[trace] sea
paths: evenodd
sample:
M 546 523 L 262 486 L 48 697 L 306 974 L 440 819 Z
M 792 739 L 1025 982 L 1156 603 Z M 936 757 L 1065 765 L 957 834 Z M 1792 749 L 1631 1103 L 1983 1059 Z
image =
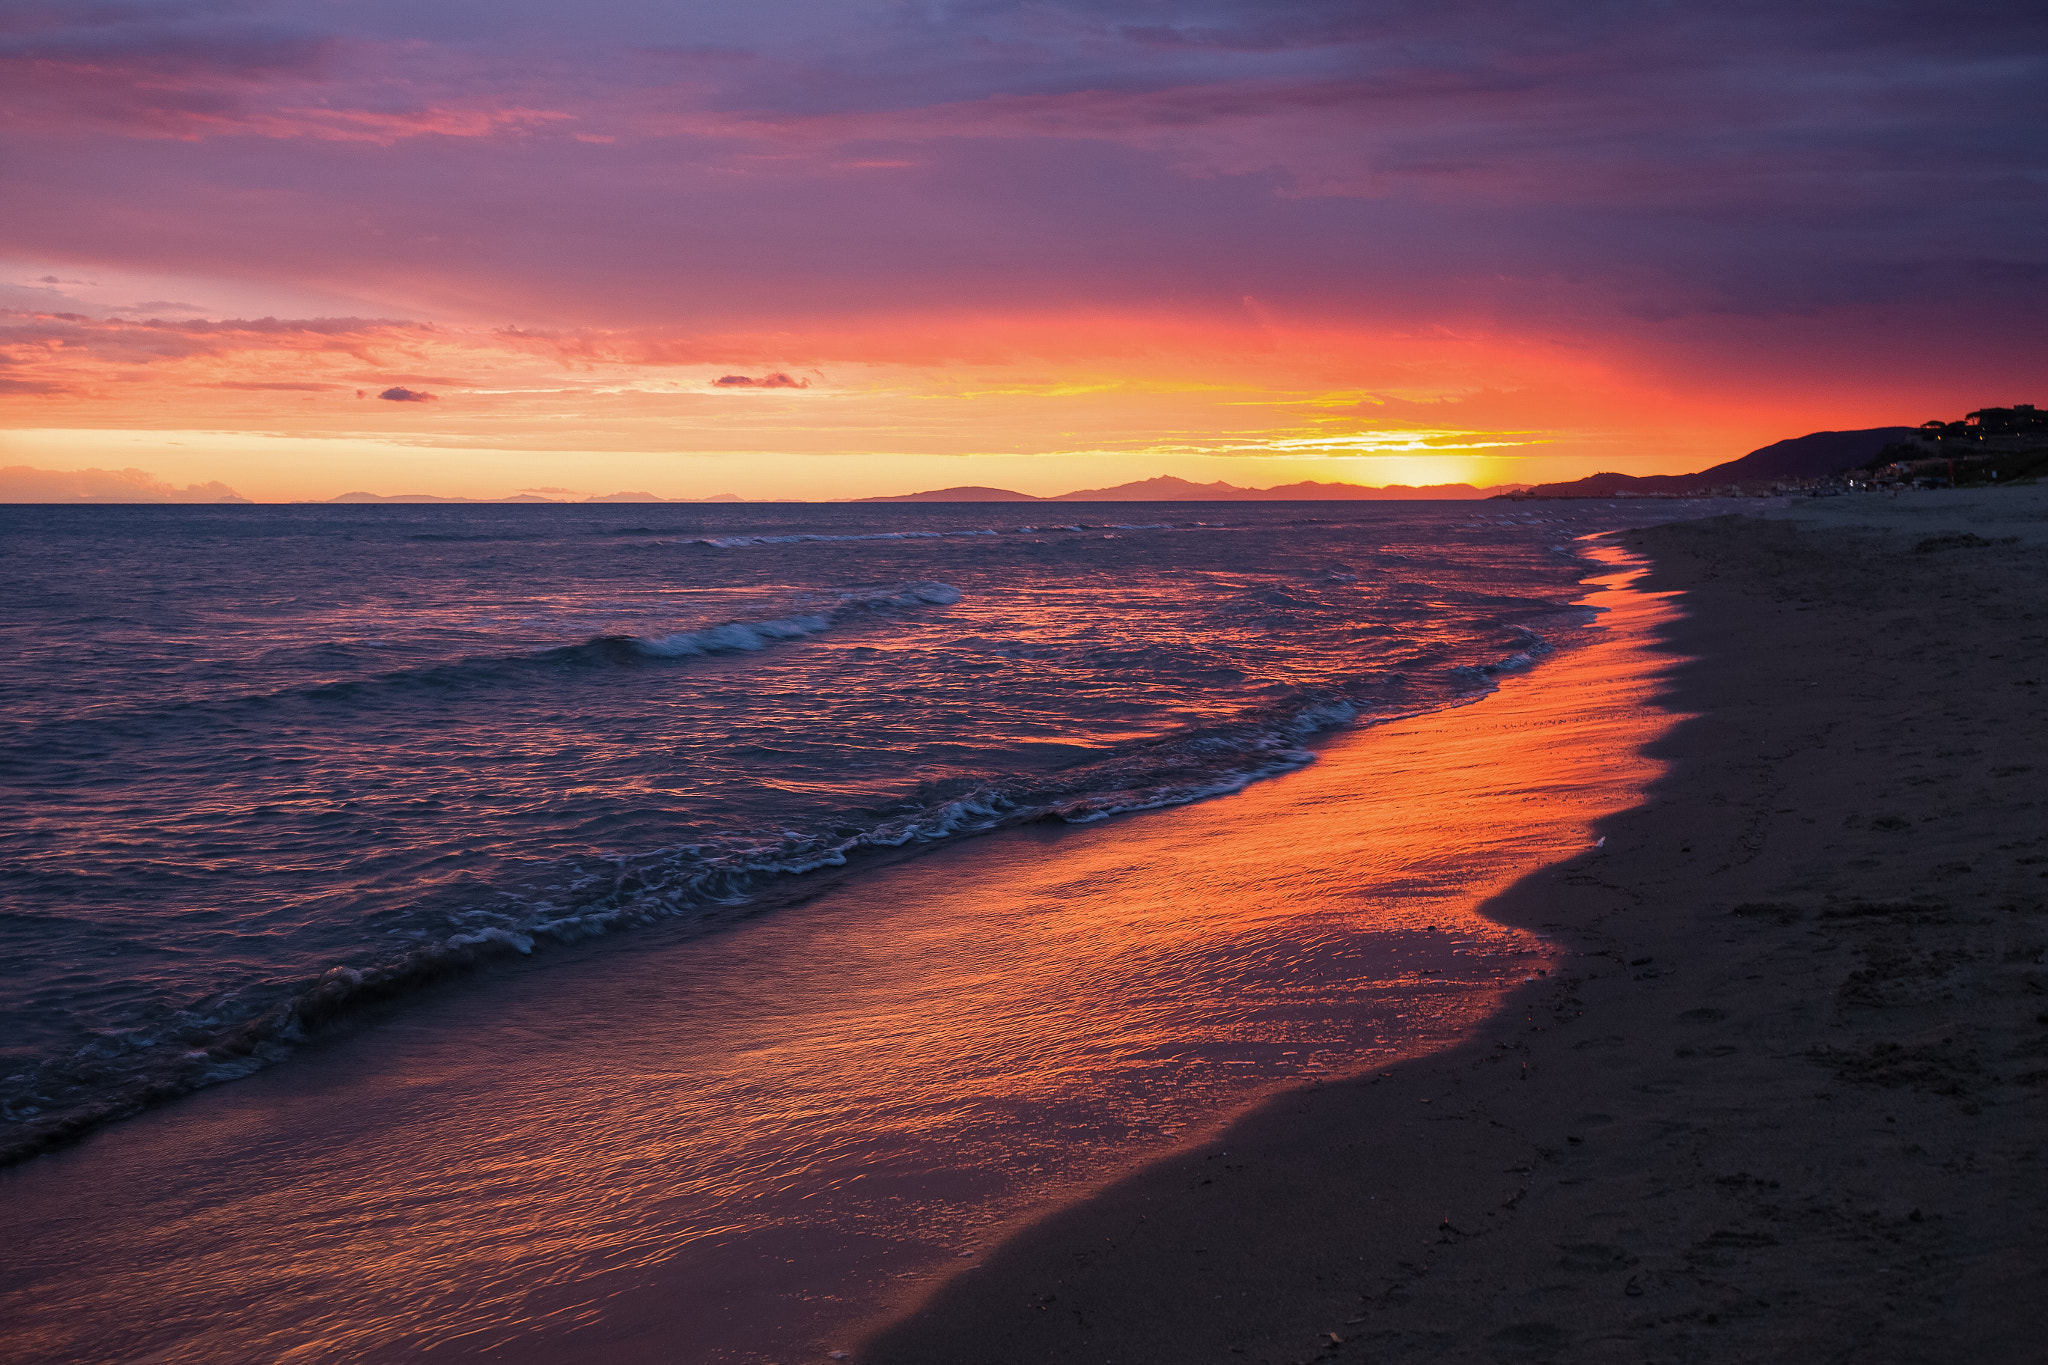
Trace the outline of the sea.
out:
M 0 934 L 0 1154 L 17 1158 L 164 1101 L 273 1067 L 359 1009 L 430 998 L 447 982 L 607 936 L 625 951 L 654 925 L 768 923 L 762 909 L 808 877 L 1032 823 L 1086 824 L 1214 798 L 1311 763 L 1319 734 L 1471 703 L 1582 636 L 1586 536 L 1708 511 L 1705 502 L 1413 503 L 69 506 L 0 508 L 6 551 Z

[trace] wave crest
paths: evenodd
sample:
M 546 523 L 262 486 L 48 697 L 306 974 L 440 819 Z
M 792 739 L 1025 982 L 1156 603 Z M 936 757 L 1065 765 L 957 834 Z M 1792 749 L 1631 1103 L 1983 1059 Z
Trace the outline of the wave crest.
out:
M 936 582 L 921 582 L 890 593 L 849 595 L 829 610 L 758 621 L 736 621 L 652 639 L 625 636 L 639 652 L 650 657 L 671 658 L 759 650 L 779 642 L 819 634 L 856 615 L 880 610 L 913 608 L 924 605 L 953 605 L 962 600 L 962 594 L 952 586 Z

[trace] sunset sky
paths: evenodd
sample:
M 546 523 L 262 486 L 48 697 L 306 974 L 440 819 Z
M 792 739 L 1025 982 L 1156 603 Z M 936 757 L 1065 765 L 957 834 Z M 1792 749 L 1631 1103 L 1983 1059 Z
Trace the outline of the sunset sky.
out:
M 138 490 L 218 482 L 258 500 L 373 493 L 835 497 L 980 483 L 1045 494 L 1162 474 L 1262 486 L 1298 480 L 1483 483 L 1693 470 L 1811 430 L 1913 423 L 1992 403 L 2047 401 L 2048 11 L 2037 4 L 1209 0 L 1205 3 L 583 0 L 13 0 L 0 10 L 0 465 L 121 471 Z

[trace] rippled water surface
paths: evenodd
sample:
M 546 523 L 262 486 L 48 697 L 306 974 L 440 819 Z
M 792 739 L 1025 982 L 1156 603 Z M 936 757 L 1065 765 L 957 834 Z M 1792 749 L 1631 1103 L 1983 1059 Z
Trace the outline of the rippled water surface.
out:
M 6 902 L 0 916 L 3 1143 L 19 1149 L 54 1129 L 255 1069 L 358 997 L 409 988 L 448 967 L 665 919 L 723 917 L 787 877 L 859 855 L 1034 820 L 1081 822 L 1225 792 L 1306 761 L 1304 738 L 1332 726 L 1457 704 L 1570 639 L 1585 613 L 1566 606 L 1588 566 L 1567 551 L 1571 537 L 1650 519 L 1640 504 L 1351 504 L 1347 505 L 134 507 L 0 509 L 11 554 L 0 689 L 5 698 Z

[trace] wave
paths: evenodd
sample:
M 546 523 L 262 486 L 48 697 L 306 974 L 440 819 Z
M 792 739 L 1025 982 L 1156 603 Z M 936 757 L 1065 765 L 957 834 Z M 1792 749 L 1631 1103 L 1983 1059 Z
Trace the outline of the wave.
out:
M 1319 732 L 1364 721 L 1384 721 L 1477 700 L 1493 689 L 1492 676 L 1527 667 L 1551 646 L 1533 632 L 1519 627 L 1521 649 L 1493 663 L 1448 671 L 1455 687 L 1418 696 L 1401 673 L 1384 673 L 1245 712 L 1225 721 L 1117 746 L 1096 757 L 1048 772 L 949 779 L 925 784 L 889 807 L 843 812 L 806 830 L 770 827 L 624 856 L 565 859 L 531 866 L 520 874 L 521 892 L 479 885 L 458 889 L 446 910 L 427 909 L 405 927 L 412 944 L 385 957 L 338 963 L 309 979 L 255 983 L 170 1011 L 145 1026 L 102 1031 L 84 1046 L 8 1076 L 0 1102 L 0 1164 L 44 1150 L 154 1103 L 241 1076 L 288 1057 L 299 1043 L 367 1006 L 411 992 L 490 961 L 662 921 L 713 921 L 736 913 L 785 880 L 858 859 L 1034 822 L 1089 823 L 1223 795 L 1314 761 L 1306 742 Z M 758 647 L 822 630 L 856 612 L 959 602 L 958 589 L 929 581 L 886 592 L 849 595 L 825 611 L 710 627 L 623 646 L 662 658 Z
M 758 545 L 781 545 L 805 543 L 920 540 L 941 539 L 957 536 L 993 536 L 1001 533 L 993 528 L 950 531 L 913 531 L 849 534 L 832 534 L 814 533 L 775 535 L 741 535 L 700 538 L 691 543 L 726 549 Z
M 598 635 L 579 643 L 516 653 L 483 654 L 273 691 L 120 708 L 79 720 L 31 723 L 19 729 L 11 745 L 17 757 L 46 742 L 62 745 L 65 735 L 81 736 L 94 745 L 107 727 L 159 724 L 167 716 L 267 707 L 308 699 L 331 703 L 371 697 L 389 688 L 445 689 L 481 685 L 570 668 L 627 665 L 756 651 L 842 626 L 865 616 L 935 605 L 953 605 L 964 599 L 958 588 L 930 581 L 844 595 L 816 609 L 760 619 L 737 619 L 662 636 Z
M 819 634 L 855 616 L 888 609 L 904 609 L 927 605 L 953 605 L 962 600 L 961 592 L 947 584 L 924 581 L 892 592 L 848 595 L 828 610 L 755 621 L 735 621 L 652 639 L 637 637 L 604 637 L 630 641 L 632 648 L 649 657 L 674 658 L 760 650 L 779 642 Z
M 757 651 L 778 643 L 818 634 L 866 615 L 931 605 L 954 605 L 963 599 L 960 591 L 948 584 L 929 581 L 844 595 L 818 609 L 769 618 L 732 620 L 663 636 L 599 635 L 580 643 L 513 655 L 487 655 L 377 675 L 369 681 L 380 683 L 408 682 L 447 683 L 463 677 L 526 670 L 547 665 L 636 662 L 646 660 L 675 659 Z M 331 696 L 363 685 L 352 681 L 309 690 L 314 695 Z
M 1459 666 L 1451 670 L 1454 676 L 1466 681 L 1484 681 L 1505 673 L 1519 672 L 1530 668 L 1545 654 L 1555 648 L 1541 636 L 1525 627 L 1516 626 L 1512 627 L 1523 639 L 1524 648 L 1497 660 L 1476 665 Z
M 739 535 L 700 538 L 684 543 L 723 549 L 743 548 L 753 546 L 856 542 L 880 542 L 947 539 L 958 537 L 994 537 L 1006 533 L 993 527 L 937 531 L 909 531 L 831 534 L 825 533 L 796 533 L 777 535 Z M 1026 534 L 1060 532 L 1158 530 L 1176 530 L 1177 523 L 1117 523 L 1016 526 L 1009 534 Z M 1205 523 L 1186 523 L 1191 527 L 1209 525 Z

